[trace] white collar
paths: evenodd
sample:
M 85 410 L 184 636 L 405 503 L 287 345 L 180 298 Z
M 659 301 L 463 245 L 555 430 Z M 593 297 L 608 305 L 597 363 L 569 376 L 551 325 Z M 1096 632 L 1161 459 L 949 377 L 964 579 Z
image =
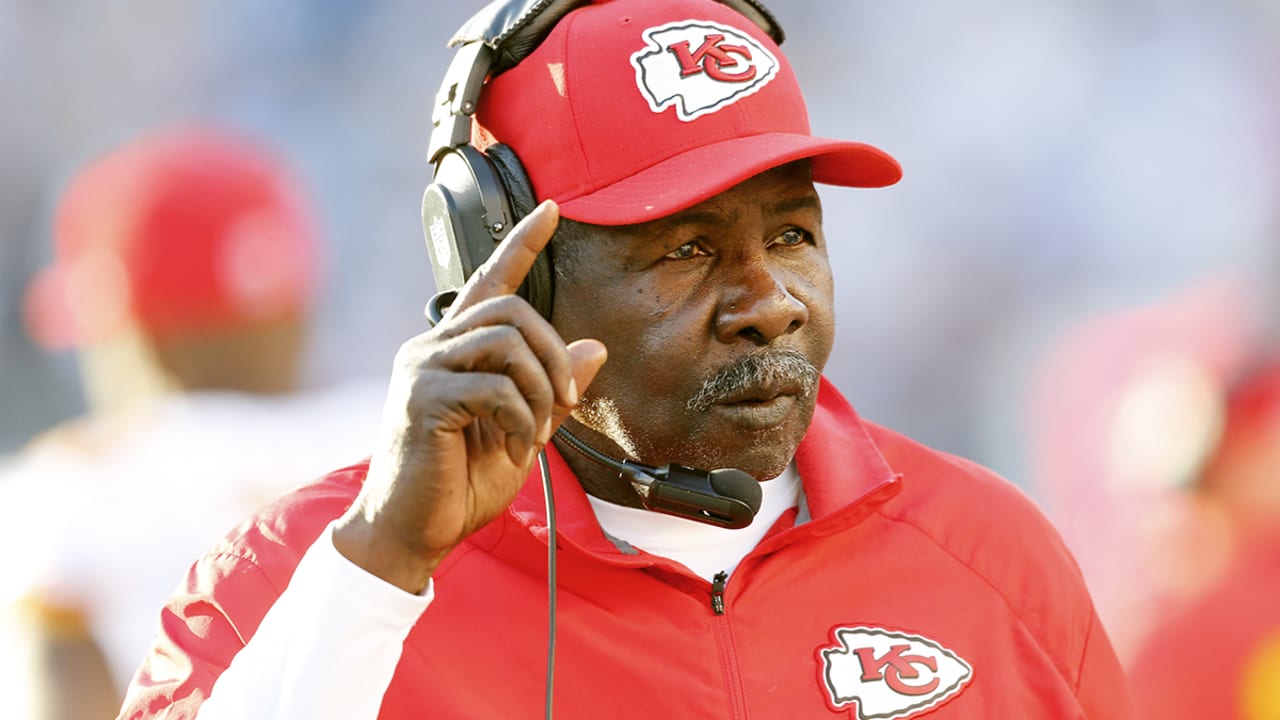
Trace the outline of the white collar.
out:
M 761 483 L 762 497 L 760 509 L 750 526 L 739 529 L 727 529 L 656 512 L 614 504 L 588 495 L 588 499 L 602 529 L 610 536 L 650 553 L 680 562 L 696 574 L 709 580 L 718 572 L 732 573 L 741 559 L 755 547 L 784 512 L 798 505 L 802 492 L 801 480 L 793 466 L 789 466 L 779 477 Z

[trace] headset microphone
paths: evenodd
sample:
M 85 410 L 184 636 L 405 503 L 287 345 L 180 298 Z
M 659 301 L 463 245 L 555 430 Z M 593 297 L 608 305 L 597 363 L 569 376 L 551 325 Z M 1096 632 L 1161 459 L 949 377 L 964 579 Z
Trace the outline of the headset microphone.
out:
M 759 482 L 746 472 L 737 469 L 725 468 L 708 471 L 676 464 L 654 467 L 630 460 L 616 460 L 590 447 L 562 426 L 555 434 L 592 461 L 615 470 L 628 479 L 639 494 L 646 509 L 725 528 L 735 529 L 749 526 L 761 504 L 762 491 Z

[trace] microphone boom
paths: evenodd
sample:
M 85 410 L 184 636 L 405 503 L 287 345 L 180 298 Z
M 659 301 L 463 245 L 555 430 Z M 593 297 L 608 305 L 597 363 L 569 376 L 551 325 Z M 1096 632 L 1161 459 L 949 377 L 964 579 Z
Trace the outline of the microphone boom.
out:
M 629 460 L 616 460 L 590 447 L 562 426 L 555 434 L 592 461 L 618 471 L 630 481 L 647 509 L 729 529 L 738 529 L 750 525 L 760 507 L 762 492 L 760 485 L 752 476 L 738 469 L 726 468 L 708 471 L 672 463 L 656 467 Z

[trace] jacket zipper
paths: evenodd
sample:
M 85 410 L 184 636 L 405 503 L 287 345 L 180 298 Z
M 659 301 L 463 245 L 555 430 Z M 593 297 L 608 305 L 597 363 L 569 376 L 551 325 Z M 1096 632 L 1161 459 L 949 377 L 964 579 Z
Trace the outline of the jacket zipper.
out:
M 719 571 L 713 578 L 711 598 L 711 607 L 715 615 L 720 616 L 725 614 L 724 590 L 727 579 L 727 573 L 723 571 Z
M 725 589 L 729 573 L 722 571 L 712 576 L 711 609 L 715 617 L 712 623 L 718 655 L 727 693 L 728 705 L 724 717 L 739 720 L 746 718 L 744 690 L 740 674 L 737 655 L 729 628 L 726 612 Z

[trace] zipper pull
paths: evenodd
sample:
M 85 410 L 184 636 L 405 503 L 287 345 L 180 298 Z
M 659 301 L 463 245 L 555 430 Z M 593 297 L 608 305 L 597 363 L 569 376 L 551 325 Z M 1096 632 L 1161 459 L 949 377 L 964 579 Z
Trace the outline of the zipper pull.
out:
M 723 615 L 725 612 L 724 591 L 727 578 L 727 573 L 723 571 L 719 571 L 713 578 L 711 599 L 711 606 L 715 615 Z

